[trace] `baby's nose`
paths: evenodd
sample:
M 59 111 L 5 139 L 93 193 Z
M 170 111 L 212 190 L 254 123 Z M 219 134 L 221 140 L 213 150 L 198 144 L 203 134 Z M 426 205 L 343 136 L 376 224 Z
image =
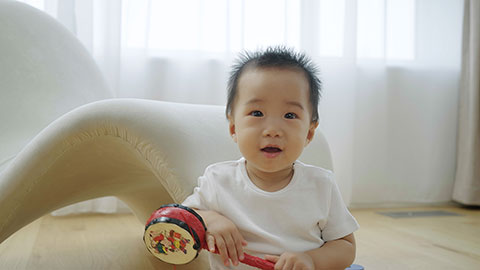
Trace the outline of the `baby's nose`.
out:
M 263 136 L 268 137 L 280 137 L 284 134 L 283 133 L 279 125 L 273 123 L 266 126 L 263 131 Z

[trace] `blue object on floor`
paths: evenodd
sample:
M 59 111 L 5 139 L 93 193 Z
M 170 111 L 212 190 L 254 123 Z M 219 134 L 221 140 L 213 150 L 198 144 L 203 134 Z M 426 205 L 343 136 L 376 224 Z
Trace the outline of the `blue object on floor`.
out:
M 352 264 L 351 266 L 345 269 L 346 270 L 364 270 L 364 267 L 360 265 L 356 264 Z

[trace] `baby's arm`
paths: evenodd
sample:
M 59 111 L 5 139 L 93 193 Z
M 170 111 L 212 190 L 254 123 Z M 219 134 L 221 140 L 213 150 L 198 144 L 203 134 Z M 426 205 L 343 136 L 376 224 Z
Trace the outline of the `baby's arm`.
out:
M 206 239 L 207 245 L 210 252 L 215 252 L 215 246 L 217 246 L 220 255 L 225 265 L 229 267 L 229 258 L 235 266 L 239 264 L 239 260 L 244 260 L 243 246 L 247 246 L 247 243 L 242 236 L 236 226 L 231 220 L 220 214 L 214 211 L 200 210 L 195 210 L 204 220 L 207 228 Z
M 297 270 L 302 269 L 344 269 L 351 265 L 355 257 L 356 247 L 353 233 L 342 238 L 326 242 L 322 247 L 318 248 L 302 253 L 285 252 L 280 256 L 266 255 L 266 259 L 275 263 L 275 270 L 280 270 L 293 269 Z

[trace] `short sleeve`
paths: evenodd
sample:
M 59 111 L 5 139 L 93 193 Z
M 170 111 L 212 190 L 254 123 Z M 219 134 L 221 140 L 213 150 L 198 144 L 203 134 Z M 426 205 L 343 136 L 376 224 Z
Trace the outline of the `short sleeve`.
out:
M 207 176 L 202 176 L 198 178 L 197 187 L 195 187 L 193 193 L 184 200 L 181 204 L 188 207 L 203 210 L 208 210 L 212 208 L 212 204 L 216 203 L 216 197 L 214 187 L 208 180 Z
M 333 178 L 332 180 L 332 187 L 330 197 L 331 195 L 327 222 L 324 228 L 322 228 L 322 239 L 325 241 L 330 241 L 338 239 L 348 235 L 355 231 L 360 227 L 355 219 L 351 214 L 344 203 L 337 185 Z

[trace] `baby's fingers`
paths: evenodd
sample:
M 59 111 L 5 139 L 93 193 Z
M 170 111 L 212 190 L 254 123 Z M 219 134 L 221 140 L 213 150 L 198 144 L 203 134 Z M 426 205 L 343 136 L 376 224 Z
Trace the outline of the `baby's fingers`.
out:
M 220 236 L 215 238 L 216 245 L 219 255 L 220 255 L 225 266 L 229 266 L 229 257 L 228 253 L 227 246 L 223 237 Z
M 224 238 L 227 248 L 229 256 L 229 257 L 232 261 L 232 262 L 236 267 L 239 263 L 238 259 L 239 257 L 237 248 L 237 244 L 233 237 L 230 235 L 229 235 Z
M 269 261 L 274 263 L 278 262 L 279 258 L 280 258 L 279 256 L 271 255 L 265 255 L 265 259 Z
M 225 243 L 222 237 L 220 236 L 216 237 L 211 234 L 207 232 L 206 237 L 207 246 L 209 251 L 213 253 L 217 253 L 220 255 L 226 266 L 229 266 L 228 254 Z
M 235 239 L 235 244 L 237 257 L 241 262 L 244 258 L 244 256 L 243 247 L 247 245 L 247 243 L 243 238 L 240 233 L 237 233 Z
M 207 232 L 206 237 L 207 246 L 210 252 L 214 253 L 215 251 L 215 240 L 214 236 Z
M 283 259 L 279 256 L 271 255 L 265 255 L 265 259 L 271 262 L 275 263 L 274 269 L 277 270 L 284 269 L 285 260 L 281 260 Z

